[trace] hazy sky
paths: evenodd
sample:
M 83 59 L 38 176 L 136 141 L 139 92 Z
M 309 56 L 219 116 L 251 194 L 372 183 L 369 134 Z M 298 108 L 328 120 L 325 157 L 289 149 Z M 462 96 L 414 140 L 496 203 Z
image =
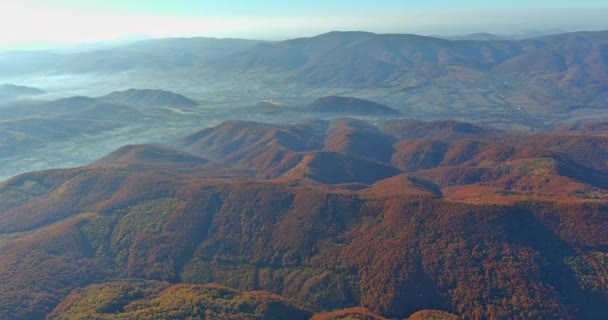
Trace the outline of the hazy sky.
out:
M 511 0 L 507 1 L 485 0 L 375 0 L 371 1 L 353 0 L 213 0 L 0 0 L 0 48 L 22 47 L 37 44 L 92 42 L 132 36 L 204 36 L 276 39 L 317 34 L 333 30 L 360 30 L 380 32 L 431 34 L 462 34 L 475 32 L 518 33 L 534 29 L 559 29 L 567 31 L 608 29 L 608 0 Z

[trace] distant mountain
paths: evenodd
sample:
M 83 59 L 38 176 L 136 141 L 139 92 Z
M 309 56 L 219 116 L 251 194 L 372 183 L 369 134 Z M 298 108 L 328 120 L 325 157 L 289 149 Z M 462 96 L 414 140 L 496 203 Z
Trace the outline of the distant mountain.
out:
M 521 40 L 537 38 L 560 34 L 564 34 L 569 32 L 563 30 L 557 29 L 551 30 L 530 30 L 522 33 L 510 34 L 496 34 L 481 32 L 464 35 L 448 36 L 433 36 L 436 37 L 441 38 L 449 40 L 462 40 L 483 41 L 506 40 Z
M 571 33 L 530 40 L 508 41 L 450 41 L 436 38 L 413 35 L 379 34 L 356 32 L 333 32 L 310 38 L 296 39 L 258 46 L 251 50 L 218 59 L 216 63 L 217 67 L 228 69 L 279 71 L 293 71 L 295 77 L 306 83 L 336 83 L 353 86 L 379 85 L 398 82 L 403 75 L 412 72 L 429 79 L 435 78 L 444 74 L 449 66 L 485 71 L 496 69 L 505 71 L 506 66 L 527 57 L 540 55 L 549 58 L 555 54 L 566 63 L 563 67 L 572 68 L 592 69 L 587 64 L 595 65 L 605 72 L 605 68 L 600 67 L 606 62 L 599 53 L 603 44 L 608 42 L 608 32 Z M 571 49 L 579 52 L 576 60 L 571 55 Z M 574 47 L 574 43 L 585 44 Z M 550 65 L 548 71 L 554 71 Z
M 554 62 L 563 61 L 562 69 L 579 69 L 583 72 L 603 70 L 604 60 L 600 50 L 608 38 L 608 32 L 585 32 L 569 33 L 522 40 L 476 40 L 456 41 L 406 34 L 378 34 L 363 32 L 331 32 L 314 37 L 274 42 L 267 42 L 233 39 L 188 38 L 147 40 L 108 49 L 70 54 L 55 54 L 47 52 L 13 52 L 0 55 L 0 67 L 5 60 L 8 65 L 14 59 L 37 60 L 38 71 L 85 72 L 114 71 L 142 68 L 151 68 L 167 71 L 177 68 L 194 67 L 190 72 L 203 72 L 199 67 L 211 68 L 218 71 L 254 71 L 259 74 L 271 72 L 288 72 L 289 78 L 301 83 L 323 85 L 330 84 L 353 87 L 388 85 L 399 87 L 411 80 L 407 75 L 413 73 L 428 80 L 439 77 L 450 71 L 448 67 L 458 67 L 476 71 L 487 72 L 498 69 L 506 72 L 508 65 L 538 56 Z M 548 71 L 555 71 L 551 65 L 546 65 Z M 475 35 L 489 37 L 486 33 Z M 576 48 L 578 55 L 571 55 Z M 532 69 L 523 72 L 537 71 Z
M 29 51 L 16 51 L 0 53 L 0 71 L 4 74 L 42 73 L 51 72 L 74 73 L 102 73 L 132 70 L 168 70 L 191 67 L 218 56 L 235 53 L 249 49 L 263 42 L 254 40 L 208 38 L 196 37 L 194 38 L 171 38 L 143 40 L 127 44 L 97 48 L 86 49 L 76 52 Z
M 212 64 L 199 68 L 201 73 L 225 74 L 246 79 L 254 75 L 278 86 L 282 83 L 298 84 L 304 88 L 341 88 L 361 90 L 377 89 L 378 101 L 389 101 L 410 112 L 414 109 L 418 117 L 432 117 L 438 114 L 451 115 L 457 114 L 470 119 L 481 117 L 514 121 L 536 118 L 553 121 L 561 121 L 576 116 L 570 112 L 590 112 L 603 107 L 608 99 L 608 61 L 602 49 L 608 42 L 608 32 L 578 32 L 523 40 L 455 41 L 412 35 L 362 33 L 358 32 L 334 32 L 314 37 L 290 40 L 261 45 L 246 51 L 214 59 Z M 390 88 L 390 93 L 384 90 Z
M 11 84 L 2 84 L 0 87 L 0 96 L 14 97 L 27 96 L 31 96 L 40 95 L 45 93 L 44 91 L 37 88 L 22 86 Z
M 349 83 L 358 86 L 377 84 L 390 80 L 398 79 L 401 73 L 416 70 L 421 72 L 430 67 L 429 62 L 438 65 L 426 71 L 429 76 L 434 70 L 448 64 L 479 68 L 490 66 L 498 59 L 505 59 L 518 51 L 518 43 L 507 43 L 450 41 L 436 38 L 405 34 L 377 34 L 361 32 L 332 32 L 314 37 L 290 40 L 258 46 L 252 50 L 232 55 L 218 61 L 220 67 L 246 69 L 259 69 L 271 71 L 296 71 L 301 76 L 300 81 L 310 82 L 314 80 L 325 83 L 331 80 L 343 84 Z M 482 49 L 488 52 L 485 56 L 480 52 Z M 231 67 L 228 60 L 232 60 L 233 63 Z M 319 68 L 326 68 L 325 73 Z
M 129 89 L 125 91 L 117 91 L 101 97 L 99 97 L 100 100 L 129 105 L 138 105 L 157 107 L 165 107 L 169 106 L 182 107 L 193 107 L 199 105 L 196 102 L 180 94 L 162 90 L 138 89 Z
M 95 104 L 100 103 L 97 99 L 84 96 L 74 96 L 72 97 L 68 97 L 41 103 L 41 108 L 47 109 L 53 112 L 70 112 L 80 110 L 88 107 Z
M 188 38 L 147 40 L 117 47 L 76 53 L 28 52 L 15 52 L 0 54 L 0 73 L 5 74 L 90 74 L 94 77 L 123 71 L 125 85 L 148 78 L 167 86 L 178 82 L 190 86 L 185 79 L 219 88 L 229 96 L 245 96 L 253 101 L 277 98 L 284 94 L 300 99 L 323 95 L 349 95 L 364 90 L 370 99 L 394 106 L 420 118 L 434 119 L 457 115 L 460 119 L 500 121 L 504 126 L 516 123 L 538 128 L 571 119 L 592 120 L 591 112 L 601 112 L 606 117 L 605 102 L 608 98 L 608 62 L 603 48 L 608 44 L 608 31 L 568 33 L 517 40 L 490 39 L 491 35 L 477 34 L 466 40 L 451 40 L 406 34 L 377 34 L 365 32 L 332 32 L 313 37 L 271 42 L 225 39 Z
M 562 29 L 549 29 L 541 30 L 543 29 L 538 30 L 532 29 L 534 30 L 529 30 L 519 33 L 509 35 L 508 37 L 512 39 L 529 39 L 549 36 L 568 33 L 568 32 Z
M 396 110 L 375 102 L 367 100 L 350 97 L 332 96 L 326 96 L 328 97 L 323 97 L 316 100 L 307 107 L 307 110 L 315 112 L 347 114 L 370 115 L 397 115 L 401 113 Z
M 504 40 L 513 39 L 507 36 L 501 36 L 489 33 L 473 33 L 471 34 L 456 36 L 433 36 L 435 37 L 450 40 L 457 40 L 478 41 L 489 41 Z

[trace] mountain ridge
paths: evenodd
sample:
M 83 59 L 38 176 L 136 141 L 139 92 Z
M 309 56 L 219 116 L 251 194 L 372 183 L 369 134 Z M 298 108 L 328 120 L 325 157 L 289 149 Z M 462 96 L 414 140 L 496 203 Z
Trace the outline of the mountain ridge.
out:
M 0 137 L 17 150 L 92 134 L 121 134 L 129 143 L 81 167 L 23 173 L 0 184 L 0 319 L 90 318 L 189 317 L 245 318 L 382 319 L 608 319 L 608 135 L 604 118 L 608 76 L 608 32 L 573 33 L 523 40 L 452 41 L 413 35 L 381 35 L 363 32 L 332 32 L 314 37 L 263 43 L 203 39 L 154 41 L 54 58 L 52 69 L 45 69 L 45 61 L 23 67 L 57 75 L 66 72 L 149 76 L 157 72 L 179 78 L 176 91 L 189 79 L 209 91 L 222 87 L 216 101 L 228 98 L 224 80 L 236 85 L 241 95 L 220 105 L 196 106 L 192 100 L 167 91 L 131 90 L 96 98 L 76 96 L 50 101 L 24 101 L 1 107 Z M 140 126 L 146 136 L 166 135 L 167 144 L 136 144 L 129 128 Z M 415 119 L 421 111 L 429 121 L 385 117 L 356 111 L 391 111 L 383 103 Z M 259 101 L 258 96 L 286 107 L 260 111 L 241 101 Z M 318 96 L 327 96 L 317 101 L 330 115 L 299 107 Z M 19 72 L 17 63 L 8 63 L 0 53 L 0 72 Z M 79 153 L 103 146 L 94 141 L 70 150 Z M 21 57 L 21 62 L 46 57 L 38 53 Z M 47 156 L 59 153 L 51 143 Z M 183 52 L 176 55 L 171 52 L 183 44 Z M 543 132 L 517 130 L 529 126 Z M 207 89 L 205 78 L 217 85 Z M 325 119 L 304 120 L 312 114 Z M 191 134 L 175 131 L 186 126 Z
M 0 318 L 41 319 L 52 312 L 68 312 L 84 294 L 115 287 L 114 280 L 163 281 L 197 297 L 203 285 L 217 283 L 244 291 L 267 291 L 280 300 L 325 317 L 353 314 L 374 319 L 430 315 L 469 318 L 561 317 L 593 320 L 608 314 L 601 270 L 607 265 L 608 181 L 606 155 L 596 151 L 608 143 L 608 137 L 592 135 L 530 134 L 497 132 L 457 122 L 388 122 L 390 126 L 351 119 L 278 125 L 233 120 L 201 131 L 167 146 L 125 146 L 95 164 L 78 168 L 27 173 L 0 183 L 0 279 L 5 284 L 0 290 Z M 151 295 L 121 312 L 131 312 L 161 297 Z M 200 302 L 196 297 L 192 305 L 213 306 L 217 301 Z M 82 312 L 103 312 L 83 305 Z M 370 170 L 370 163 L 388 170 Z M 383 153 L 371 150 L 384 144 Z
M 150 40 L 136 50 L 120 48 L 80 53 L 76 56 L 40 53 L 0 54 L 0 71 L 7 73 L 22 65 L 25 70 L 17 70 L 18 75 L 39 72 L 43 74 L 104 74 L 129 71 L 135 78 L 127 79 L 127 83 L 142 77 L 152 77 L 160 71 L 167 76 L 165 87 L 174 87 L 176 80 L 186 78 L 233 93 L 242 89 L 250 90 L 255 100 L 280 98 L 280 91 L 299 98 L 327 95 L 351 95 L 355 91 L 366 89 L 366 97 L 427 119 L 447 114 L 455 114 L 468 120 L 483 118 L 518 123 L 535 121 L 555 123 L 571 119 L 592 120 L 590 112 L 605 114 L 608 63 L 602 51 L 608 41 L 608 31 L 566 33 L 521 40 L 476 41 L 472 40 L 447 40 L 424 36 L 397 34 L 378 34 L 363 32 L 332 32 L 313 37 L 270 42 L 257 42 L 233 45 L 231 40 L 214 39 L 227 48 L 223 54 L 211 53 L 215 45 L 209 44 L 209 54 L 202 54 L 206 42 L 189 44 L 187 39 Z M 175 58 L 175 48 L 185 53 Z M 153 49 L 156 45 L 163 48 L 156 53 Z
M 128 89 L 123 91 L 115 91 L 109 94 L 99 97 L 98 99 L 115 103 L 134 105 L 140 105 L 156 107 L 167 107 L 171 106 L 178 107 L 194 107 L 198 105 L 196 102 L 182 95 L 172 92 L 163 90 L 143 89 Z
M 319 98 L 307 106 L 306 109 L 314 112 L 333 113 L 347 114 L 364 115 L 380 115 L 393 116 L 401 114 L 399 111 L 378 103 L 368 100 L 350 97 L 338 96 L 327 96 Z

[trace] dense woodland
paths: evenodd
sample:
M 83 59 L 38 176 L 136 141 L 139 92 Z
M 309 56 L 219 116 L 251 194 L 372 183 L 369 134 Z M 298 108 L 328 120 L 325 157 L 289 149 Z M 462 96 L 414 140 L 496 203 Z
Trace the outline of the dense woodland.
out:
M 426 122 L 403 120 L 373 124 L 351 118 L 280 126 L 233 121 L 195 133 L 167 146 L 127 146 L 86 167 L 23 174 L 0 184 L 0 319 L 171 319 L 384 319 L 608 319 L 608 135 L 604 132 L 563 128 L 543 134 L 508 133 L 453 121 Z

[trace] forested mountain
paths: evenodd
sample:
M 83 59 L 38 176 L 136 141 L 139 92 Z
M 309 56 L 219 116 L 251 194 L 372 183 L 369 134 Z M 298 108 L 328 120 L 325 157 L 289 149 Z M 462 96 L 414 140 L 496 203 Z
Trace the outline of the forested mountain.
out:
M 0 54 L 0 73 L 4 75 L 71 75 L 80 75 L 86 80 L 121 74 L 121 86 L 154 80 L 159 86 L 192 90 L 192 86 L 207 86 L 239 96 L 245 92 L 260 99 L 288 96 L 306 97 L 350 93 L 365 89 L 365 97 L 384 103 L 403 112 L 415 113 L 417 117 L 430 118 L 446 114 L 465 116 L 471 120 L 492 119 L 530 120 L 539 118 L 551 122 L 573 119 L 590 120 L 590 113 L 606 117 L 605 103 L 608 99 L 608 57 L 605 52 L 608 45 L 608 31 L 568 33 L 522 40 L 451 40 L 407 34 L 378 34 L 363 32 L 332 32 L 313 37 L 271 42 L 231 39 L 186 38 L 148 40 L 118 47 L 74 53 L 34 52 L 11 52 Z
M 0 131 L 0 320 L 184 320 L 526 320 L 533 319 L 608 320 L 608 21 L 608 5 L 596 1 L 525 3 L 521 0 L 502 3 L 439 1 L 332 1 L 8 1 L 0 4 Z M 202 37 L 236 35 L 241 38 Z
M 126 318 L 153 313 L 176 317 L 212 315 L 249 319 L 278 317 L 340 319 L 350 315 L 364 319 L 398 318 L 429 319 L 535 319 L 540 318 L 599 319 L 608 317 L 608 291 L 606 284 L 608 233 L 608 135 L 586 130 L 538 134 L 504 132 L 455 121 L 386 121 L 375 124 L 356 119 L 314 120 L 285 126 L 233 120 L 193 134 L 166 146 L 146 145 L 124 147 L 91 165 L 78 168 L 27 173 L 0 183 L 0 319 L 67 319 L 83 317 Z

